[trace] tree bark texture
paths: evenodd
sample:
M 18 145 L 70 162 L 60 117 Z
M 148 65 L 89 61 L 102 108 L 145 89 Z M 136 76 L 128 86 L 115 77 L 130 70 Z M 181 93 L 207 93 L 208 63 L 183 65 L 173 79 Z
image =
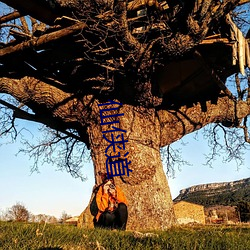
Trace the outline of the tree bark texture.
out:
M 146 230 L 167 228 L 173 224 L 175 220 L 172 201 L 165 173 L 163 171 L 159 150 L 161 146 L 168 145 L 181 138 L 186 134 L 194 131 L 209 123 L 221 120 L 233 122 L 235 118 L 236 112 L 238 118 L 243 118 L 250 110 L 248 105 L 244 103 L 239 103 L 239 108 L 232 105 L 233 101 L 225 97 L 218 100 L 218 104 L 212 104 L 208 102 L 206 111 L 202 110 L 200 105 L 191 108 L 183 107 L 177 112 L 170 112 L 161 110 L 157 112 L 153 109 L 136 108 L 128 105 L 123 105 L 118 112 L 125 114 L 119 118 L 120 129 L 126 130 L 126 137 L 128 140 L 125 151 L 129 152 L 130 167 L 133 171 L 129 177 L 125 176 L 115 178 L 115 182 L 124 190 L 129 202 L 129 212 L 128 229 L 144 229 Z M 105 154 L 105 150 L 108 145 L 107 141 L 103 140 L 101 131 L 109 130 L 110 128 L 102 128 L 100 122 L 92 122 L 88 129 L 88 133 L 90 138 L 91 152 L 95 168 L 96 185 L 101 184 L 100 176 L 98 176 L 98 172 L 106 172 L 105 165 L 106 159 Z M 92 227 L 93 218 L 90 214 L 91 210 L 90 204 L 81 215 L 79 221 L 78 226 Z M 92 117 L 98 117 L 98 107 L 94 108 L 96 104 L 92 107 L 96 115 Z M 90 198 L 93 204 L 94 195 Z M 226 111 L 221 113 L 221 108 Z
M 224 83 L 215 79 L 219 73 L 224 80 L 230 74 L 225 70 L 231 65 L 226 62 L 213 62 L 207 49 L 203 49 L 201 45 L 206 36 L 216 35 L 229 42 L 229 25 L 225 23 L 225 17 L 236 5 L 247 1 L 231 0 L 220 2 L 212 1 L 194 1 L 188 4 L 181 1 L 169 2 L 169 9 L 163 10 L 157 1 L 95 1 L 65 0 L 41 1 L 1 0 L 19 11 L 1 18 L 0 22 L 6 22 L 16 17 L 28 14 L 52 27 L 46 29 L 36 30 L 35 21 L 30 33 L 27 25 L 22 32 L 15 30 L 9 32 L 19 39 L 2 46 L 0 51 L 1 61 L 0 93 L 10 94 L 18 101 L 31 109 L 33 113 L 14 107 L 4 101 L 0 103 L 14 110 L 14 116 L 18 113 L 20 118 L 35 120 L 65 133 L 72 129 L 79 140 L 87 144 L 90 149 L 94 165 L 96 186 L 101 184 L 99 172 L 106 173 L 106 157 L 117 155 L 117 158 L 124 159 L 126 154 L 132 172 L 115 178 L 115 183 L 124 191 L 129 203 L 128 208 L 129 214 L 128 229 L 165 229 L 175 222 L 172 200 L 167 180 L 161 163 L 160 148 L 175 142 L 187 134 L 199 129 L 210 123 L 217 123 L 221 122 L 227 126 L 239 126 L 243 118 L 250 114 L 249 100 L 236 100 L 225 91 Z M 176 83 L 177 98 L 170 92 L 171 100 L 159 88 L 156 75 L 166 66 L 169 70 L 164 77 L 169 79 L 182 71 L 171 71 L 170 63 L 182 60 L 192 60 L 200 55 L 192 72 Z M 106 119 L 119 122 L 111 125 L 101 125 L 99 104 L 107 103 L 109 99 L 124 103 L 110 114 L 124 114 L 125 115 Z M 215 88 L 207 88 L 213 93 L 206 98 L 194 100 L 198 92 L 192 91 L 198 86 L 192 77 L 197 73 L 196 81 L 210 86 L 215 83 Z M 103 131 L 112 130 L 112 125 L 123 131 L 126 142 L 124 148 L 117 150 L 122 143 L 109 148 L 113 133 L 115 139 L 121 132 L 103 133 Z M 93 218 L 90 212 L 95 208 L 92 201 L 82 214 L 78 224 L 82 226 L 91 226 Z M 131 21 L 137 11 L 147 11 L 147 17 L 141 21 L 145 31 L 137 34 L 137 26 Z M 190 92 L 190 99 L 181 101 L 185 94 L 177 89 L 181 85 Z M 210 80 L 198 77 L 201 73 L 211 75 Z M 226 45 L 224 49 L 226 55 L 230 50 Z M 237 70 L 232 67 L 230 75 Z M 168 89 L 172 83 L 167 83 Z M 113 108 L 118 104 L 112 104 Z
M 119 116 L 119 128 L 127 131 L 124 139 L 128 140 L 125 150 L 120 150 L 122 156 L 128 151 L 128 159 L 132 163 L 128 166 L 133 172 L 129 176 L 125 175 L 120 177 L 115 177 L 115 183 L 123 189 L 128 200 L 128 206 L 129 216 L 127 229 L 163 229 L 172 225 L 175 220 L 171 195 L 166 177 L 162 166 L 160 152 L 160 125 L 157 117 L 153 109 L 149 110 L 138 108 L 133 108 L 128 105 L 124 105 L 120 108 L 119 113 L 124 113 L 124 116 Z M 98 172 L 106 173 L 106 161 L 105 150 L 108 145 L 107 141 L 102 137 L 102 131 L 111 130 L 107 125 L 101 126 L 100 121 L 96 123 L 92 122 L 88 129 L 91 145 L 91 153 L 95 169 L 96 183 L 98 186 L 101 182 Z M 89 212 L 90 207 L 88 207 L 81 216 L 79 226 L 91 226 L 92 220 L 90 219 Z M 100 113 L 96 104 L 92 106 L 96 114 L 92 117 L 98 117 Z M 120 133 L 114 132 L 114 137 Z M 109 150 L 108 154 L 112 152 Z
M 115 177 L 116 185 L 120 186 L 124 191 L 129 203 L 128 208 L 129 212 L 128 229 L 159 229 L 166 228 L 173 224 L 175 220 L 170 192 L 165 174 L 163 170 L 159 149 L 163 146 L 168 145 L 181 138 L 186 134 L 190 133 L 212 122 L 218 122 L 225 121 L 233 123 L 237 122 L 250 113 L 250 109 L 247 103 L 242 101 L 236 102 L 227 96 L 218 97 L 217 103 L 206 102 L 205 108 L 198 104 L 191 107 L 184 106 L 176 110 L 158 110 L 132 106 L 127 104 L 120 105 L 118 110 L 112 111 L 125 115 L 114 118 L 120 121 L 114 125 L 120 129 L 125 130 L 124 139 L 129 141 L 125 144 L 125 149 L 119 150 L 116 147 L 116 153 L 120 152 L 122 157 L 128 152 L 127 158 L 132 163 L 128 166 L 132 171 L 129 176 Z M 102 131 L 110 130 L 114 124 L 101 126 L 100 113 L 98 104 L 108 102 L 108 100 L 99 100 L 95 99 L 91 96 L 79 97 L 64 92 L 58 88 L 49 85 L 33 78 L 26 77 L 21 79 L 0 78 L 0 91 L 11 95 L 21 102 L 32 108 L 35 113 L 40 115 L 41 122 L 50 126 L 53 122 L 67 128 L 75 126 L 79 130 L 86 131 L 89 137 L 88 140 L 90 147 L 95 170 L 95 177 L 96 183 L 98 186 L 101 182 L 98 172 L 106 172 L 106 160 L 105 151 L 109 144 L 103 137 Z M 80 223 L 83 226 L 90 225 L 93 219 L 90 215 L 90 205 L 81 216 Z M 107 154 L 117 155 L 109 147 Z M 105 135 L 110 141 L 110 132 Z M 113 132 L 115 138 L 119 132 Z M 85 137 L 81 140 L 87 142 Z M 116 105 L 110 106 L 117 107 Z

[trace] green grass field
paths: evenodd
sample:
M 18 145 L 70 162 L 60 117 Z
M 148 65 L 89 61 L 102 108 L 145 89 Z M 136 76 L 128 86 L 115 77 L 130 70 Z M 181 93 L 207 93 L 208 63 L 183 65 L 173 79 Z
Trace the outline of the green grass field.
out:
M 204 226 L 182 227 L 175 227 L 165 231 L 154 231 L 150 234 L 128 231 L 124 232 L 104 230 L 93 230 L 79 229 L 73 226 L 40 224 L 30 223 L 4 222 L 0 222 L 0 249 L 41 249 L 73 249 L 105 250 L 140 249 L 147 250 L 168 249 L 183 250 L 187 249 L 198 250 L 209 250 L 213 249 L 228 250 L 250 250 L 250 226 Z

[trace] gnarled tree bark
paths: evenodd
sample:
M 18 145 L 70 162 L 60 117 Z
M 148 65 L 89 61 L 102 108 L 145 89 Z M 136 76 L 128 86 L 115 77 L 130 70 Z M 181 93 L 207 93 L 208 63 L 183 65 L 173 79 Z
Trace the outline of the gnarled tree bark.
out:
M 226 43 L 222 51 L 230 51 L 230 27 L 225 22 L 225 15 L 237 5 L 248 1 L 228 0 L 218 4 L 218 1 L 192 1 L 192 6 L 181 1 L 169 1 L 169 9 L 165 10 L 160 7 L 160 1 L 135 1 L 131 4 L 126 1 L 90 1 L 70 0 L 38 1 L 4 0 L 3 1 L 19 11 L 0 19 L 3 22 L 27 14 L 54 27 L 45 28 L 35 32 L 36 21 L 32 20 L 33 30 L 30 34 L 27 27 L 20 32 L 12 31 L 19 39 L 1 45 L 0 92 L 8 94 L 33 111 L 32 113 L 19 107 L 2 100 L 0 104 L 12 109 L 15 117 L 36 121 L 69 135 L 69 130 L 74 130 L 73 138 L 85 143 L 90 148 L 95 170 L 96 186 L 101 183 L 99 172 L 106 172 L 106 158 L 105 153 L 108 143 L 103 137 L 98 104 L 106 103 L 109 99 L 124 103 L 118 110 L 125 115 L 120 117 L 116 126 L 125 131 L 126 148 L 120 151 L 121 155 L 128 153 L 129 168 L 133 171 L 127 176 L 115 177 L 115 182 L 125 191 L 129 204 L 129 214 L 128 229 L 165 229 L 175 222 L 172 200 L 166 177 L 161 163 L 160 148 L 170 144 L 210 123 L 221 123 L 231 126 L 239 127 L 242 120 L 250 114 L 249 95 L 245 101 L 236 99 L 229 93 L 221 79 L 225 79 L 230 74 L 236 72 L 235 66 L 228 64 L 228 60 L 222 61 L 225 65 L 210 56 L 206 46 L 213 42 L 202 43 L 207 35 L 213 35 L 215 31 L 221 39 L 213 41 L 217 46 Z M 143 7 L 148 16 L 140 21 L 143 29 L 138 31 L 129 17 L 133 11 L 137 11 L 136 7 Z M 167 92 L 161 93 L 157 75 L 166 69 L 174 84 L 167 81 L 168 86 L 162 86 Z M 93 217 L 90 213 L 90 204 L 81 216 L 79 226 L 91 226 Z M 185 77 L 171 77 L 181 74 L 181 70 L 172 72 L 173 63 L 177 67 L 186 65 L 192 73 L 185 71 Z M 185 90 L 191 91 L 189 97 L 185 99 Z M 200 93 L 204 94 L 204 98 L 199 98 Z M 224 69 L 230 66 L 228 72 Z M 202 88 L 199 93 L 196 88 Z M 218 22 L 224 23 L 219 27 Z
M 125 104 L 119 109 L 119 113 L 124 113 L 124 116 L 119 116 L 119 128 L 125 130 L 127 142 L 125 151 L 121 151 L 121 155 L 129 151 L 128 159 L 132 162 L 129 166 L 133 171 L 129 176 L 115 177 L 115 182 L 124 190 L 129 202 L 129 214 L 128 229 L 156 229 L 169 227 L 175 220 L 170 192 L 165 174 L 163 170 L 159 148 L 170 144 L 187 134 L 199 129 L 209 123 L 214 122 L 229 121 L 233 123 L 241 119 L 250 114 L 250 107 L 243 101 L 238 103 L 226 96 L 221 96 L 215 105 L 208 101 L 206 104 L 207 110 L 202 110 L 200 103 L 192 107 L 182 107 L 178 110 L 172 111 L 149 109 L 139 107 L 135 107 Z M 0 80 L 0 91 L 6 93 L 10 94 L 20 101 L 29 106 L 37 113 L 39 112 L 36 108 L 40 110 L 41 104 L 43 107 L 43 115 L 40 121 L 51 126 L 52 123 L 65 125 L 59 129 L 65 129 L 66 124 L 78 124 L 77 128 L 84 130 L 88 133 L 91 153 L 95 169 L 96 184 L 99 185 L 101 182 L 98 172 L 106 172 L 106 161 L 105 150 L 108 144 L 102 136 L 103 127 L 100 124 L 99 101 L 91 97 L 85 98 L 74 97 L 73 95 L 64 93 L 59 89 L 37 80 L 27 77 L 19 80 L 2 78 Z M 91 226 L 93 217 L 90 217 L 89 206 L 82 215 L 80 221 L 79 225 L 84 226 Z M 88 113 L 83 111 L 88 109 Z M 86 138 L 80 138 L 84 141 Z

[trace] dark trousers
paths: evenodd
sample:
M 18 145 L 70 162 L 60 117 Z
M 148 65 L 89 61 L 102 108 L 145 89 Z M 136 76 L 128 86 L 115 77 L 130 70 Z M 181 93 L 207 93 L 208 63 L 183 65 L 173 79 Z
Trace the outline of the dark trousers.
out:
M 126 226 L 128 217 L 127 206 L 123 203 L 119 203 L 117 209 L 111 212 L 112 211 L 106 211 L 101 214 L 97 223 L 97 225 L 98 227 L 107 228 L 113 229 L 126 230 Z

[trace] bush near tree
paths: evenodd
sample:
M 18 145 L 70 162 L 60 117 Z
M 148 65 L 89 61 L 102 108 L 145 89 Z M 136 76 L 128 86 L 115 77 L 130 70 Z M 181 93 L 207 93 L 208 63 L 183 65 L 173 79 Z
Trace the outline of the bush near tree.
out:
M 241 222 L 250 222 L 250 202 L 242 201 L 240 202 L 239 202 L 236 208 L 237 213 L 238 212 L 240 219 Z

